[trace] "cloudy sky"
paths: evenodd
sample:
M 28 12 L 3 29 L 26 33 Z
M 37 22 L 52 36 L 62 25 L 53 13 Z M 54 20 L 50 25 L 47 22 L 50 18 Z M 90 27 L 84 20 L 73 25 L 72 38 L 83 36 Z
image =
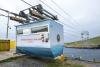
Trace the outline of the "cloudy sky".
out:
M 44 8 L 55 15 L 58 15 L 59 21 L 61 21 L 60 23 L 64 25 L 64 37 L 66 38 L 64 38 L 66 42 L 80 40 L 81 38 L 80 32 L 81 33 L 83 31 L 89 31 L 90 37 L 100 36 L 100 0 L 24 0 L 27 2 L 31 4 L 32 5 L 42 4 Z M 24 3 L 20 0 L 0 0 L 0 8 L 1 8 L 17 13 L 21 10 L 25 9 L 26 8 L 30 7 L 30 6 Z M 0 38 L 5 38 L 6 36 L 6 30 L 7 18 L 0 16 Z M 13 21 L 10 20 L 10 24 L 8 25 L 12 28 L 10 29 L 9 30 L 9 38 L 11 39 L 15 39 L 15 28 L 14 26 L 19 24 L 17 22 Z M 4 14 L 7 15 L 7 13 L 0 11 L 0 14 Z M 42 1 L 46 4 L 44 4 L 40 1 Z M 46 6 L 48 5 L 51 7 Z M 54 4 L 55 3 L 57 4 Z M 62 9 L 64 10 L 61 10 Z

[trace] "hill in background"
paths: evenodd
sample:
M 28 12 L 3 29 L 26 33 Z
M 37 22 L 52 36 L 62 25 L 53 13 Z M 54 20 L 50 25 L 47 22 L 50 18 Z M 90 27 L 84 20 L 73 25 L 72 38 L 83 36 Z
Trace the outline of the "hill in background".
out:
M 65 43 L 65 47 L 80 47 L 78 48 L 84 47 L 82 48 L 87 47 L 100 47 L 100 36 L 99 36 L 97 37 L 96 37 L 89 39 L 85 41 L 78 41 L 69 43 Z

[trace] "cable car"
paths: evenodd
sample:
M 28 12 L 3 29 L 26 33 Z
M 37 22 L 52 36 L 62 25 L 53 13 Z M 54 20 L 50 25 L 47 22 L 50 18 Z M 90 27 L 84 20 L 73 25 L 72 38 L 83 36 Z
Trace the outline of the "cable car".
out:
M 45 19 L 47 20 L 35 21 L 31 23 L 20 25 L 16 26 L 16 52 L 19 53 L 20 53 L 32 56 L 43 57 L 47 57 L 54 58 L 63 54 L 64 43 L 63 32 L 63 26 L 59 23 L 51 19 Z

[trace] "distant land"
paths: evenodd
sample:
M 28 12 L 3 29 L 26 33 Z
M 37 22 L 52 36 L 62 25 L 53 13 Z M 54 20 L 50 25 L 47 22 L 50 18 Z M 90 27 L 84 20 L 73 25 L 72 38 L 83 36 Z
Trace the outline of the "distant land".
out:
M 96 36 L 98 37 L 91 38 L 85 41 L 77 41 L 75 42 L 65 43 L 65 47 L 76 48 L 80 48 L 93 49 L 100 49 L 100 36 Z

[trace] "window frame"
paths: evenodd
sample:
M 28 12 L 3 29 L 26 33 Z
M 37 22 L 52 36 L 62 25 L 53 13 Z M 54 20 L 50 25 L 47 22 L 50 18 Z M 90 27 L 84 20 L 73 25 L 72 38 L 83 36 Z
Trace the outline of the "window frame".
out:
M 23 29 L 20 29 L 16 31 L 16 34 L 19 35 L 23 34 Z M 22 32 L 19 32 L 20 31 Z

